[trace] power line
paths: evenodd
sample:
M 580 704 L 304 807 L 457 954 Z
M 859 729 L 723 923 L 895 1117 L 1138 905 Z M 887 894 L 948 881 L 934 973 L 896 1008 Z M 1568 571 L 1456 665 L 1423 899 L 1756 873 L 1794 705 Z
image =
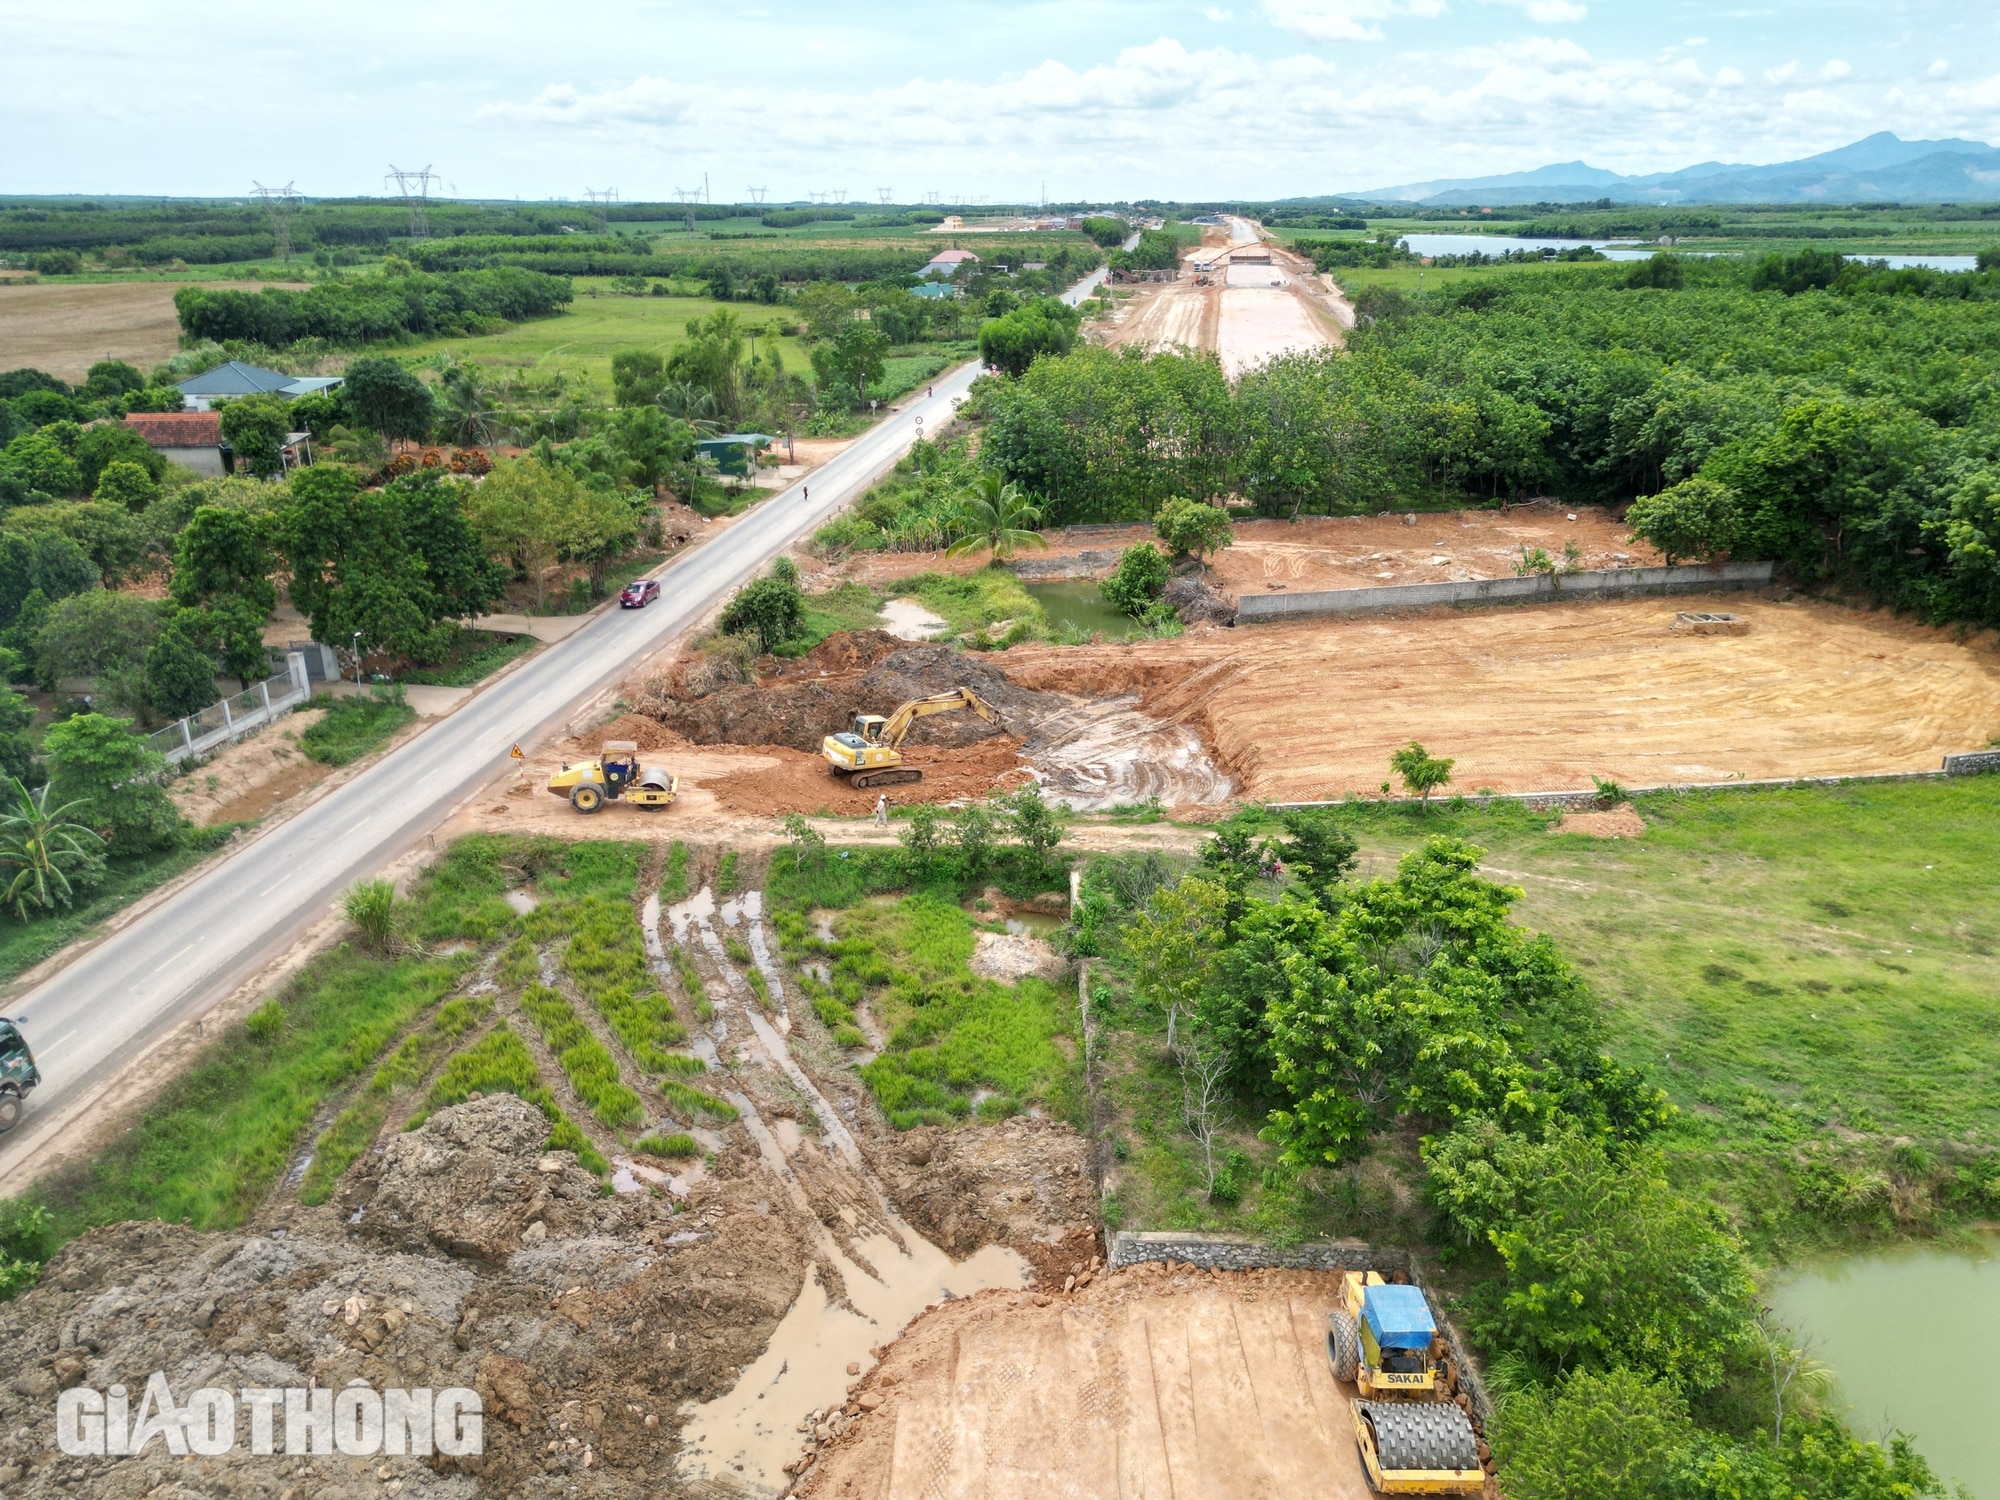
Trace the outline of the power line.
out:
M 411 240 L 416 241 L 428 240 L 429 236 L 426 210 L 432 184 L 442 185 L 443 179 L 431 171 L 430 166 L 414 171 L 399 169 L 392 164 L 384 183 L 395 182 L 411 215 Z
M 281 261 L 288 262 L 293 254 L 290 229 L 290 215 L 297 197 L 294 183 L 289 182 L 282 187 L 267 187 L 253 181 L 253 196 L 263 201 L 271 216 L 274 233 L 274 250 Z

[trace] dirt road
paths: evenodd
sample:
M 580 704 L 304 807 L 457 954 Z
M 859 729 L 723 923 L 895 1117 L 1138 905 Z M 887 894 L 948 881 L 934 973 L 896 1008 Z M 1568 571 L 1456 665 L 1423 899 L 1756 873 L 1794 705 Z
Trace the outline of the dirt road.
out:
M 1640 599 L 1191 631 L 1179 640 L 1069 648 L 1023 645 L 993 659 L 1020 686 L 1110 698 L 1134 692 L 1154 720 L 1194 727 L 1246 799 L 1313 800 L 1374 791 L 1388 775 L 1388 755 L 1414 738 L 1456 762 L 1452 789 L 1515 791 L 1588 789 L 1593 774 L 1639 785 L 1937 769 L 1944 753 L 1982 747 L 2000 730 L 2000 652 L 1990 635 L 1970 642 L 1892 616 L 1808 601 L 1721 594 L 1711 598 Z M 1672 629 L 1677 609 L 1725 610 L 1748 620 L 1743 635 L 1684 635 Z
M 172 299 L 177 283 L 156 282 L 0 284 L 0 370 L 31 366 L 70 382 L 81 382 L 91 364 L 108 357 L 123 360 L 145 371 L 169 358 L 177 349 L 180 331 Z M 202 285 L 216 289 L 240 284 L 217 282 Z M 265 283 L 247 283 L 246 289 L 259 290 Z
M 849 1500 L 929 1500 L 933 1497 L 1208 1496 L 1223 1500 L 1368 1500 L 1347 1410 L 1349 1395 L 1327 1368 L 1323 1327 L 1338 1278 L 1319 1272 L 1262 1272 L 1217 1276 L 1147 1266 L 1106 1276 L 1066 1298 L 993 1292 L 947 1304 L 916 1323 L 892 1348 L 861 1399 L 871 1412 L 823 1457 L 796 1493 Z

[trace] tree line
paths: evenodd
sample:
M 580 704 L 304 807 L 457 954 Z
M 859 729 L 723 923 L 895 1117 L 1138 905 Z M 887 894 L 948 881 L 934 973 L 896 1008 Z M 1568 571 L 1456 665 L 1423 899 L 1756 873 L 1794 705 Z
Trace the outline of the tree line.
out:
M 308 338 L 344 348 L 388 340 L 495 331 L 506 324 L 554 314 L 569 305 L 573 295 L 568 279 L 514 267 L 433 275 L 393 262 L 387 275 L 324 281 L 301 292 L 269 287 L 255 293 L 193 284 L 177 289 L 174 299 L 178 321 L 189 340 L 237 341 L 281 350 Z

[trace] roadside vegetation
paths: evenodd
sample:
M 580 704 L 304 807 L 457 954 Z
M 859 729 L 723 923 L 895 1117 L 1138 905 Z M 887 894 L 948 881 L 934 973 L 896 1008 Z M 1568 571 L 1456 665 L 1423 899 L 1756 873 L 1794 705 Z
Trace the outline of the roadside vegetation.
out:
M 344 766 L 358 760 L 411 723 L 416 717 L 399 690 L 392 689 L 359 696 L 326 699 L 320 718 L 300 735 L 300 747 L 310 759 L 329 766 Z

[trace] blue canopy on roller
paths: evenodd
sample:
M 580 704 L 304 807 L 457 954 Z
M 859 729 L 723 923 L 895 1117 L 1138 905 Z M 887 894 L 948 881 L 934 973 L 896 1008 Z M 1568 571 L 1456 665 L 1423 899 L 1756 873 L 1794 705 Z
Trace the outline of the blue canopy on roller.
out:
M 1414 1286 L 1386 1284 L 1369 1286 L 1364 1291 L 1363 1316 L 1371 1336 L 1380 1349 L 1427 1350 L 1436 1332 L 1436 1325 L 1422 1292 Z

